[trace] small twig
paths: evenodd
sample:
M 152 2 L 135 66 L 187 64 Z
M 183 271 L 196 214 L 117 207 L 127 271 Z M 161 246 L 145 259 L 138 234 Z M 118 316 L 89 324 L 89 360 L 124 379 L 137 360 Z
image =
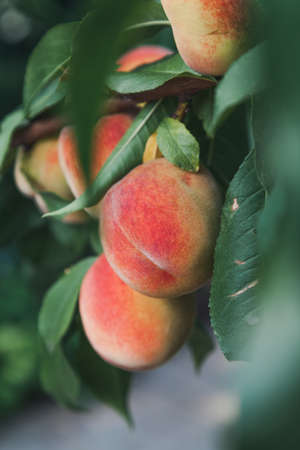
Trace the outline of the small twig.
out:
M 173 118 L 178 120 L 181 121 L 183 120 L 187 110 L 188 104 L 187 102 L 180 102 L 173 116 Z
M 209 149 L 207 160 L 207 166 L 210 167 L 211 167 L 211 166 L 213 159 L 215 146 L 214 143 L 215 143 L 213 138 L 212 140 L 211 138 Z
M 22 145 L 27 147 L 32 145 L 38 140 L 58 133 L 65 124 L 64 119 L 56 117 L 55 118 L 41 119 L 34 122 L 27 127 L 23 129 L 17 131 L 14 137 L 12 142 L 12 146 L 15 147 Z
M 136 114 L 140 111 L 140 107 L 137 105 L 135 101 L 129 98 L 119 96 L 115 96 L 115 97 L 110 98 L 106 103 L 104 107 L 104 112 L 107 114 L 111 114 L 115 113 L 126 112 L 134 114 Z

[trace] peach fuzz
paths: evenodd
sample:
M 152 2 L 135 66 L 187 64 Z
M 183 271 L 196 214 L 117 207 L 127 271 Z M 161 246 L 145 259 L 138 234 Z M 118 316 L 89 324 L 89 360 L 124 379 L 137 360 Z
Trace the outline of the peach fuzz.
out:
M 123 136 L 131 125 L 133 120 L 130 114 L 120 114 L 105 115 L 98 122 L 95 128 L 93 139 L 91 154 L 90 177 L 93 182 L 104 164 Z M 61 168 L 73 194 L 77 198 L 88 188 L 88 182 L 83 172 L 78 156 L 76 142 L 73 129 L 70 127 L 65 127 L 62 131 L 59 137 L 59 159 Z M 91 208 L 88 208 L 88 212 L 98 219 L 99 211 L 99 204 Z
M 223 75 L 232 62 L 248 49 L 249 41 L 250 14 L 254 4 L 255 0 L 162 0 L 162 5 L 171 23 L 177 47 L 180 54 L 186 64 L 196 71 L 204 74 L 217 75 Z
M 156 299 L 150 298 L 131 289 L 117 276 L 108 263 L 103 254 L 96 261 L 86 274 L 81 287 L 79 305 L 83 327 L 91 345 L 100 356 L 112 364 L 127 370 L 142 370 L 151 369 L 163 363 L 173 355 L 184 343 L 192 327 L 195 316 L 195 299 L 191 297 L 183 299 Z
M 117 71 L 122 72 L 129 72 L 143 65 L 153 63 L 162 59 L 174 53 L 171 50 L 161 46 L 155 45 L 143 45 L 130 50 L 122 56 L 121 56 L 117 62 L 119 66 Z
M 42 212 L 44 213 L 48 212 L 47 206 L 39 192 L 51 192 L 66 200 L 72 200 L 73 196 L 67 184 L 59 164 L 58 157 L 58 141 L 56 137 L 52 138 L 46 138 L 39 141 L 29 150 L 19 149 L 15 164 L 14 174 L 17 187 L 23 194 L 34 199 Z M 86 220 L 86 215 L 82 212 L 77 212 L 64 217 L 64 222 L 75 223 L 79 223 Z
M 105 254 L 111 266 L 124 282 L 134 289 L 147 295 L 155 297 L 176 297 L 194 291 L 207 282 L 211 276 L 213 265 L 213 254 L 219 227 L 219 221 L 222 203 L 222 198 L 218 185 L 209 171 L 202 166 L 199 173 L 188 173 L 176 167 L 167 160 L 162 158 L 147 163 L 137 167 L 108 191 L 101 203 L 100 222 L 100 233 Z

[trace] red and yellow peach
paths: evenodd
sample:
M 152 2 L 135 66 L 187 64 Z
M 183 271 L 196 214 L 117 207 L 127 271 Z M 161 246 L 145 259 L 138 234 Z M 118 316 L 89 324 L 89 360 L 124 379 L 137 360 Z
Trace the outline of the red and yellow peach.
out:
M 49 212 L 40 192 L 50 192 L 55 194 L 60 198 L 71 201 L 73 197 L 72 193 L 66 181 L 63 173 L 59 164 L 58 153 L 58 141 L 56 137 L 52 137 L 38 140 L 30 150 L 20 149 L 17 155 L 14 172 L 16 185 L 21 192 L 25 195 L 33 198 L 43 213 Z M 79 223 L 86 220 L 86 216 L 84 212 L 77 212 L 66 216 L 63 220 L 70 223 Z
M 248 49 L 249 43 L 250 14 L 253 8 L 255 0 L 162 0 L 162 5 L 171 23 L 177 47 L 180 54 L 186 64 L 196 71 L 204 74 L 219 75 L 223 75 L 232 62 Z
M 165 362 L 183 345 L 192 327 L 195 315 L 195 301 L 193 297 L 170 299 L 150 298 L 131 289 L 116 275 L 103 254 L 96 261 L 86 274 L 81 287 L 79 304 L 81 318 L 85 332 L 94 350 L 104 359 L 116 366 L 129 370 L 142 370 L 151 369 Z
M 109 190 L 102 201 L 100 216 L 102 242 L 105 254 L 110 264 L 119 277 L 132 288 L 146 295 L 163 298 L 176 297 L 194 291 L 207 282 L 212 274 L 214 249 L 219 226 L 222 198 L 218 185 L 209 171 L 202 166 L 198 174 L 185 172 L 162 158 L 147 163 L 137 167 Z

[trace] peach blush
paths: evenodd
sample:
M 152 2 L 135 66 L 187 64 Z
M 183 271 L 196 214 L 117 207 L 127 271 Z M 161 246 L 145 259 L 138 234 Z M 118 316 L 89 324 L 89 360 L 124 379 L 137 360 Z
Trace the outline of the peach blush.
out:
M 130 50 L 121 57 L 117 62 L 119 66 L 117 70 L 120 72 L 129 72 L 143 65 L 153 63 L 162 59 L 174 53 L 171 50 L 161 46 L 153 45 L 144 45 Z

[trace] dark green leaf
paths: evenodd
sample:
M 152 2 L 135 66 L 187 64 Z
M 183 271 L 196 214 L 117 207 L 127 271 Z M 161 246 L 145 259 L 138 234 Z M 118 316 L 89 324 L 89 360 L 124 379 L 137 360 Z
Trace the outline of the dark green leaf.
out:
M 133 168 L 142 162 L 142 158 L 147 140 L 151 134 L 155 131 L 162 120 L 174 111 L 175 107 L 173 100 L 161 101 L 149 104 L 140 112 L 127 132 L 123 137 L 106 162 L 93 183 L 84 194 L 67 206 L 57 211 L 47 214 L 46 216 L 64 215 L 84 208 L 96 204 L 105 194 L 110 187 L 129 172 Z
M 206 157 L 207 163 L 210 168 L 219 181 L 226 187 L 227 187 L 241 164 L 248 153 L 250 149 L 249 144 L 249 138 L 247 126 L 246 108 L 245 105 L 241 105 L 235 109 L 235 110 L 225 122 L 219 127 L 215 136 L 212 140 L 211 139 L 205 156 L 205 148 L 200 141 L 201 150 L 203 148 L 202 160 Z
M 58 78 L 62 76 L 70 60 L 73 40 L 75 34 L 78 29 L 78 22 L 73 22 L 56 26 L 49 31 L 41 40 L 33 52 L 29 60 L 25 77 L 23 97 L 25 112 L 27 117 L 32 117 L 42 108 L 37 106 L 36 102 L 41 103 L 41 99 L 37 99 L 41 95 L 48 98 L 53 95 L 58 87 L 59 82 Z M 43 99 L 44 104 L 47 104 L 44 97 Z M 49 86 L 54 80 L 54 85 Z
M 257 222 L 263 208 L 265 195 L 261 185 L 258 180 L 255 165 L 255 151 L 248 155 L 230 184 L 223 209 L 220 234 L 217 243 L 215 254 L 215 264 L 211 290 L 210 309 L 212 325 L 222 350 L 228 359 L 238 359 L 247 357 L 246 353 L 249 347 L 250 338 L 255 334 L 260 312 L 256 294 L 257 293 L 259 256 L 256 236 Z
M 78 353 L 78 371 L 86 385 L 97 398 L 116 410 L 126 419 L 129 424 L 132 424 L 132 420 L 128 405 L 127 399 L 129 392 L 131 375 L 127 372 L 112 366 L 106 362 L 97 354 L 94 351 L 83 334 Z
M 65 223 L 60 221 L 54 220 L 49 221 L 49 226 L 56 240 L 64 246 L 68 248 L 76 248 L 83 250 L 88 242 L 90 227 L 90 223 L 81 223 L 77 224 Z
M 125 73 L 119 72 L 114 73 L 108 80 L 108 87 L 113 91 L 125 95 L 143 93 L 143 97 L 148 100 L 146 97 L 152 96 L 152 98 L 160 97 L 185 93 L 194 93 L 206 87 L 213 86 L 216 82 L 214 78 L 209 76 L 205 76 L 198 73 L 189 68 L 183 61 L 178 54 L 170 57 L 165 58 L 161 61 L 141 67 L 132 72 Z
M 89 258 L 82 261 L 68 270 L 64 276 L 50 288 L 45 297 L 39 318 L 39 331 L 45 342 L 50 352 L 53 351 L 66 332 L 71 322 L 75 309 L 82 281 L 86 273 L 90 267 L 95 261 L 95 258 Z
M 99 223 L 98 221 L 94 221 L 91 223 L 90 230 L 90 243 L 92 248 L 97 255 L 99 255 L 103 253 L 102 243 L 101 243 L 99 231 Z
M 11 177 L 8 174 L 2 178 L 0 176 L 0 189 L 1 193 L 0 200 L 0 247 L 11 242 L 17 242 L 17 240 L 23 237 L 28 230 L 33 229 L 40 225 L 42 221 L 40 214 L 34 203 L 20 194 L 18 192 Z
M 211 119 L 206 121 L 206 130 L 209 136 L 213 137 L 217 129 L 227 115 L 231 112 L 233 108 L 240 104 L 252 96 L 261 92 L 266 88 L 266 80 L 264 71 L 261 62 L 265 56 L 266 44 L 260 44 L 243 55 L 236 61 L 232 65 L 216 88 L 214 103 Z
M 58 345 L 52 353 L 48 353 L 46 349 L 42 349 L 42 357 L 40 377 L 42 385 L 45 391 L 55 398 L 57 402 L 63 405 L 71 407 L 79 407 L 79 397 L 81 388 L 79 379 L 66 358 L 61 347 Z
M 119 0 L 114 1 L 108 0 L 102 0 L 101 5 L 85 17 L 74 40 L 71 68 L 70 86 L 71 90 L 71 112 L 75 126 L 75 130 L 77 138 L 79 157 L 84 171 L 89 178 L 90 156 L 89 151 L 92 141 L 92 130 L 99 116 L 102 104 L 105 99 L 105 81 L 108 75 L 113 68 L 118 55 L 121 31 L 126 23 L 126 19 L 134 9 L 137 0 L 133 0 L 129 3 Z
M 155 1 L 147 1 L 143 0 L 138 4 L 131 20 L 129 21 L 133 23 L 128 26 L 126 31 L 136 30 L 143 28 L 150 28 L 154 27 L 157 33 L 157 28 L 161 28 L 163 26 L 171 26 L 167 18 L 161 5 Z
M 0 273 L 0 277 L 1 281 L 0 286 L 0 299 L 3 299 L 0 303 L 0 323 L 7 322 L 11 322 L 18 323 L 32 317 L 36 320 L 36 314 L 38 306 L 37 298 L 29 283 L 25 280 L 21 270 L 15 269 L 11 273 L 4 276 Z
M 0 173 L 6 168 L 10 160 L 12 160 L 11 149 L 11 144 L 14 133 L 18 128 L 25 126 L 28 123 L 25 119 L 24 113 L 22 109 L 17 109 L 6 117 L 1 123 L 0 134 Z
M 191 172 L 198 172 L 199 168 L 199 161 L 200 151 L 199 144 L 192 134 L 187 129 L 184 124 L 177 120 L 170 118 L 165 118 L 160 125 L 157 131 L 157 143 L 159 148 L 162 153 L 170 162 L 184 170 Z
M 273 137 L 275 127 L 277 127 L 277 123 L 271 120 L 274 112 L 273 110 L 273 105 L 268 102 L 264 95 L 252 102 L 251 115 L 249 119 L 249 125 L 256 151 L 256 163 L 258 176 L 266 191 L 270 193 L 276 178 L 275 173 L 275 168 L 276 158 L 274 158 L 273 147 L 268 145 L 268 141 Z M 266 118 L 270 118 L 267 122 Z M 275 119 L 277 122 L 278 118 Z
M 202 324 L 198 320 L 193 328 L 192 332 L 189 338 L 188 343 L 194 362 L 195 368 L 198 372 L 201 367 L 204 361 L 209 354 L 214 348 L 214 343 L 211 336 Z

